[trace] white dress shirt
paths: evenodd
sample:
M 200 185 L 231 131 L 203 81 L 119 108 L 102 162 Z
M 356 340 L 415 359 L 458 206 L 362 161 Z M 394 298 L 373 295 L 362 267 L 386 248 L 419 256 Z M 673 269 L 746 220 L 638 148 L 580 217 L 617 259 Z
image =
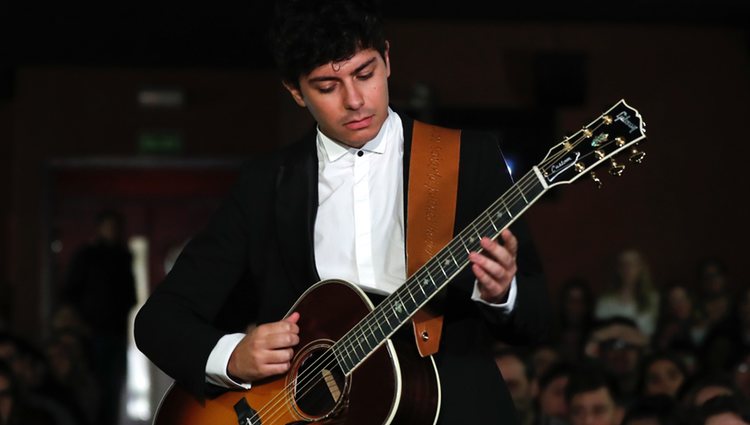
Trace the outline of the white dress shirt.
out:
M 319 276 L 323 279 L 338 278 L 357 284 L 366 291 L 388 295 L 406 281 L 406 269 L 403 194 L 403 158 L 404 144 L 403 127 L 400 117 L 389 108 L 389 114 L 377 136 L 359 149 L 340 144 L 317 130 L 318 179 L 318 210 L 314 227 L 314 245 L 315 263 Z M 245 334 L 240 333 L 223 336 L 210 354 L 206 369 L 207 382 L 226 387 L 251 387 L 235 382 L 227 376 L 226 370 L 231 353 Z M 505 304 L 491 304 L 482 300 L 475 282 L 472 299 L 492 307 L 490 314 L 508 314 L 516 303 L 516 281 L 514 276 Z

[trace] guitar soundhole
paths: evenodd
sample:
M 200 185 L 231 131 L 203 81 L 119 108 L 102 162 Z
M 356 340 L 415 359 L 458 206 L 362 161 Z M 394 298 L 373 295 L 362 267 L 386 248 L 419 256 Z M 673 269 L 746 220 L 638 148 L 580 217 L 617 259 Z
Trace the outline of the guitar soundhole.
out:
M 296 364 L 296 375 L 294 389 L 294 400 L 301 414 L 313 419 L 325 417 L 334 411 L 348 388 L 346 377 L 339 367 L 328 345 L 324 346 L 319 345 L 302 351 Z

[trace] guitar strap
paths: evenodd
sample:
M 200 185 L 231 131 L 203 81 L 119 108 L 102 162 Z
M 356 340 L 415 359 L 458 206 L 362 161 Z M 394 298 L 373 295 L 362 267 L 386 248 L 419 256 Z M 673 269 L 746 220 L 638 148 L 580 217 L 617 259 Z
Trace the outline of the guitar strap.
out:
M 460 151 L 460 130 L 447 129 L 414 120 L 408 184 L 406 251 L 407 255 L 407 275 L 411 276 L 453 239 L 458 181 L 458 171 Z M 438 352 L 443 323 L 442 308 L 442 294 L 439 295 L 416 313 L 412 318 L 415 340 L 421 356 L 425 357 Z

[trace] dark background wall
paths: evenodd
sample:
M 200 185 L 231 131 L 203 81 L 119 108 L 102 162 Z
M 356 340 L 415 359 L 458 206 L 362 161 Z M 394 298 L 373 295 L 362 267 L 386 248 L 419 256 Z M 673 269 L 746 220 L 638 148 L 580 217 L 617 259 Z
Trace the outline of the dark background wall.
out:
M 743 173 L 749 142 L 745 126 L 750 96 L 750 52 L 747 29 L 741 25 L 750 17 L 746 5 L 731 2 L 651 5 L 647 2 L 607 7 L 584 3 L 568 7 L 509 6 L 495 15 L 482 4 L 445 8 L 413 2 L 412 7 L 391 7 L 388 28 L 391 47 L 393 105 L 412 111 L 425 89 L 431 98 L 425 117 L 440 123 L 478 126 L 496 130 L 503 136 L 503 147 L 524 163 L 535 164 L 552 144 L 589 122 L 622 97 L 641 112 L 648 126 L 645 164 L 628 167 L 622 179 L 605 178 L 602 191 L 586 180 L 554 190 L 527 213 L 554 290 L 566 278 L 579 274 L 603 289 L 614 254 L 626 245 L 643 249 L 659 282 L 691 280 L 697 260 L 711 254 L 725 259 L 735 283 L 746 284 L 750 277 L 743 265 L 749 234 L 740 202 L 746 192 Z M 289 143 L 313 124 L 290 100 L 269 68 L 268 55 L 255 40 L 268 7 L 252 3 L 237 9 L 222 5 L 206 9 L 124 6 L 103 10 L 79 10 L 61 5 L 42 13 L 25 6 L 16 8 L 18 18 L 0 99 L 0 238 L 0 296 L 11 307 L 10 326 L 28 335 L 42 334 L 53 281 L 50 226 L 55 217 L 54 162 L 68 159 L 147 160 L 152 168 L 176 160 L 236 160 Z M 147 109 L 137 103 L 139 89 L 164 86 L 184 93 L 184 105 L 175 109 Z M 183 148 L 168 155 L 145 154 L 139 146 L 139 134 L 157 129 L 179 135 Z

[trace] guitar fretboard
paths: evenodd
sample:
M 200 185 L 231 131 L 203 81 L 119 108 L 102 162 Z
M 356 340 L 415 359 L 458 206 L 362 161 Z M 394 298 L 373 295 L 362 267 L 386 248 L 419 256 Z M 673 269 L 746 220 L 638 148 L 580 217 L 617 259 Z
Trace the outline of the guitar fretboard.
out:
M 532 169 L 455 237 L 393 293 L 389 296 L 336 343 L 331 347 L 345 375 L 351 372 L 413 315 L 432 298 L 469 264 L 469 252 L 481 252 L 480 241 L 483 236 L 494 239 L 518 217 L 548 189 Z

